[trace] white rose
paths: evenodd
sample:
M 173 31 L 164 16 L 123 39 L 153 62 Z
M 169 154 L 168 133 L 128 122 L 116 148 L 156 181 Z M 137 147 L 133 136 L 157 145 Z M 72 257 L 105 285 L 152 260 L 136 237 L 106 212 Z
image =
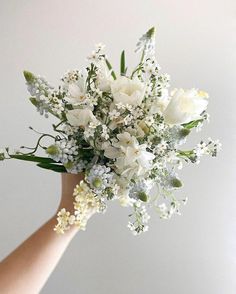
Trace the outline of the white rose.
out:
M 66 115 L 68 122 L 73 126 L 75 126 L 80 127 L 78 126 L 86 127 L 91 121 L 96 122 L 96 117 L 95 117 L 90 109 L 84 108 L 86 109 L 77 109 L 69 110 Z
M 133 79 L 133 80 L 123 76 L 122 76 L 112 82 L 111 85 L 111 91 L 113 95 L 114 99 L 114 103 L 121 103 L 124 105 L 128 104 L 133 105 L 135 106 L 140 105 L 144 97 L 145 91 L 145 85 L 138 79 Z
M 207 97 L 208 99 L 208 94 L 202 91 L 198 91 L 195 89 L 185 90 L 181 89 L 177 89 L 172 93 L 170 101 L 165 110 L 163 114 L 165 122 L 172 125 L 176 124 L 180 124 L 187 123 L 193 120 L 199 119 L 202 112 L 207 109 L 208 102 Z

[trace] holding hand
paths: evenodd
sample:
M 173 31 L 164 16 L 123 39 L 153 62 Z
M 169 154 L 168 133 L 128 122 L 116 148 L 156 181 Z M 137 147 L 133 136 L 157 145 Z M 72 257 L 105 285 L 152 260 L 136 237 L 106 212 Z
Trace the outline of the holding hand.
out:
M 9 293 L 14 294 L 24 293 L 31 294 L 39 293 L 70 242 L 81 227 L 83 221 L 87 221 L 97 210 L 94 200 L 90 202 L 90 196 L 87 197 L 80 184 L 76 190 L 76 196 L 73 197 L 74 189 L 84 178 L 84 174 L 71 174 L 63 173 L 61 176 L 62 189 L 61 190 L 61 198 L 57 214 L 61 209 L 65 209 L 74 219 L 74 225 L 63 235 L 58 236 L 53 230 L 56 224 L 56 217 L 55 215 L 45 224 L 32 235 L 0 263 L 0 290 L 1 294 L 5 294 Z M 83 213 L 82 218 L 79 214 L 75 216 L 75 213 L 79 213 L 80 211 Z M 86 207 L 82 205 L 86 203 Z

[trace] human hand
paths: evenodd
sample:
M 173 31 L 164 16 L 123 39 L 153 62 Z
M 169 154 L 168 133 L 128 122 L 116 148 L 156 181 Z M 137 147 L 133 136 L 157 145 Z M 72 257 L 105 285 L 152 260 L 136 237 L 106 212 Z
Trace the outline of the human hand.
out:
M 76 185 L 80 183 L 80 181 L 84 180 L 84 173 L 75 174 L 63 173 L 61 175 L 61 199 L 58 211 L 63 208 L 72 213 L 74 212 L 73 195 L 74 189 L 76 186 Z
M 88 221 L 92 215 L 98 212 L 98 208 L 99 202 L 94 198 L 93 194 L 85 192 L 83 184 L 86 188 L 86 183 L 82 184 L 81 181 L 83 181 L 85 177 L 84 173 L 76 174 L 63 173 L 61 176 L 61 184 L 62 182 L 61 191 L 61 199 L 59 207 L 56 214 L 57 224 L 54 229 L 57 232 L 61 234 L 70 229 L 74 227 L 73 231 L 80 229 L 84 230 Z M 76 191 L 74 195 L 74 191 L 76 187 Z

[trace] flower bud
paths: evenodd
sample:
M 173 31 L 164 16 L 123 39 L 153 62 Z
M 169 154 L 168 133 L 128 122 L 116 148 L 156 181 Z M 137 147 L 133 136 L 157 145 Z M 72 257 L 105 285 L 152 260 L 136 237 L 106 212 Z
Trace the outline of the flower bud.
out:
M 99 178 L 95 178 L 92 183 L 95 188 L 99 188 L 101 186 L 102 182 Z
M 50 146 L 46 149 L 46 153 L 48 153 L 50 155 L 54 156 L 58 154 L 59 152 L 58 147 L 56 145 L 52 145 Z
M 5 154 L 4 153 L 0 153 L 0 161 L 3 161 L 5 158 Z
M 148 38 L 152 38 L 155 34 L 155 27 L 150 28 L 146 33 L 146 35 Z
M 138 199 L 144 202 L 147 202 L 148 198 L 148 197 L 146 193 L 142 191 L 143 192 L 139 192 L 137 196 L 138 196 Z
M 64 167 L 67 169 L 72 169 L 73 165 L 73 162 L 72 161 L 68 161 L 68 162 L 64 164 Z
M 152 143 L 156 145 L 157 145 L 162 142 L 161 141 L 162 139 L 160 137 L 156 136 L 152 139 Z
M 33 83 L 35 79 L 35 77 L 31 72 L 27 71 L 23 71 L 24 76 L 27 82 L 29 83 Z
M 182 182 L 177 178 L 172 178 L 170 182 L 171 186 L 175 188 L 180 188 L 182 186 Z
M 180 137 L 183 138 L 189 135 L 191 131 L 191 130 L 186 128 L 182 128 L 179 132 Z

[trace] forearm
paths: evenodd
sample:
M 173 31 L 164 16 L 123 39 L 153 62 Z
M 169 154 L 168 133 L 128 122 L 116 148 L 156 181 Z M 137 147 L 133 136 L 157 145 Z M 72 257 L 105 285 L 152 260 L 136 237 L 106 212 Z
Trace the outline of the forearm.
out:
M 9 293 L 10 294 L 21 294 L 25 293 L 29 294 L 38 293 L 41 289 L 60 259 L 63 253 L 76 233 L 78 229 L 74 227 L 63 235 L 57 235 L 53 230 L 56 223 L 56 216 L 54 216 L 23 243 L 12 253 L 1 262 L 0 267 L 0 292 L 3 294 Z
M 63 235 L 59 235 L 53 230 L 57 222 L 57 217 L 55 214 L 51 219 L 40 228 L 7 257 L 0 263 L 0 294 L 34 294 L 38 293 L 44 285 L 51 273 L 54 269 L 68 245 L 78 230 L 78 228 L 74 226 L 67 231 Z M 66 174 L 62 174 L 62 195 L 58 211 L 62 208 L 66 208 L 66 210 L 73 212 L 73 192 L 75 185 L 79 183 L 83 178 L 83 174 L 76 175 Z

